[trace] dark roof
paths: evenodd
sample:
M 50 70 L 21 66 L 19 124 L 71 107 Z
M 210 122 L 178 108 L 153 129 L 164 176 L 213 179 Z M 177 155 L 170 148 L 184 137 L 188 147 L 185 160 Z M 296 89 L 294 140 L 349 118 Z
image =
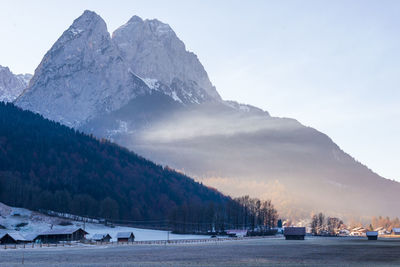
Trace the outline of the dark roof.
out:
M 118 233 L 117 234 L 117 238 L 129 238 L 133 235 L 134 238 L 134 234 L 131 232 L 120 232 Z
M 37 238 L 38 234 L 34 233 L 30 233 L 30 234 L 25 235 L 25 239 L 28 241 L 33 241 Z
M 85 234 L 89 234 L 81 228 L 76 228 L 76 227 L 74 228 L 66 228 L 54 229 L 40 233 L 39 236 L 50 235 L 65 235 L 72 234 L 80 230 L 84 232 Z
M 306 233 L 306 228 L 304 227 L 285 227 L 284 230 L 284 235 L 305 235 Z
M 368 236 L 378 236 L 378 232 L 376 231 L 367 231 L 366 234 Z
M 94 234 L 92 237 L 93 240 L 102 240 L 102 239 L 107 237 L 111 238 L 112 237 L 108 234 Z
M 9 236 L 14 240 L 17 241 L 27 241 L 21 234 L 13 232 L 9 233 L 6 233 L 0 234 L 0 239 L 1 239 L 6 236 L 8 235 Z

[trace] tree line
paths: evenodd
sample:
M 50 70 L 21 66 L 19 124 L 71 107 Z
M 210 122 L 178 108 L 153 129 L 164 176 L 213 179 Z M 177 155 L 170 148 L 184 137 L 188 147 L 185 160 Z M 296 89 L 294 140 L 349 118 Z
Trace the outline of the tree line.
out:
M 340 229 L 344 224 L 342 220 L 336 217 L 327 217 L 327 219 L 323 213 L 313 214 L 311 221 L 310 228 L 311 226 L 311 233 L 314 235 L 324 235 L 333 236 L 337 235 Z
M 141 221 L 154 222 L 154 226 L 162 222 L 178 232 L 222 231 L 229 228 L 255 230 L 268 229 L 274 226 L 277 220 L 277 212 L 271 201 L 263 201 L 246 196 L 234 199 L 224 195 L 212 188 L 207 187 L 182 174 L 167 167 L 160 166 L 106 140 L 100 140 L 44 118 L 29 111 L 24 111 L 11 104 L 0 103 L 0 201 L 11 206 L 23 207 L 33 210 L 49 210 L 96 218 L 104 218 L 113 222 L 132 221 Z
M 274 206 L 270 200 L 262 201 L 256 198 L 251 198 L 247 195 L 242 197 L 236 198 L 223 204 L 217 204 L 211 203 L 207 206 L 187 205 L 182 206 L 175 209 L 170 216 L 170 220 L 173 231 L 177 233 L 196 233 L 213 232 L 218 233 L 223 232 L 229 229 L 242 229 L 260 233 L 269 231 L 276 226 L 278 219 L 278 213 Z
M 167 219 L 173 210 L 178 207 L 191 204 L 201 206 L 205 206 L 211 203 L 224 205 L 232 199 L 211 188 L 206 187 L 190 178 L 169 168 L 158 165 L 106 140 L 99 140 L 42 117 L 29 111 L 24 111 L 11 104 L 0 103 L 0 201 L 8 205 L 27 208 L 34 210 L 44 209 L 70 213 L 83 216 L 102 217 L 117 220 L 136 220 Z

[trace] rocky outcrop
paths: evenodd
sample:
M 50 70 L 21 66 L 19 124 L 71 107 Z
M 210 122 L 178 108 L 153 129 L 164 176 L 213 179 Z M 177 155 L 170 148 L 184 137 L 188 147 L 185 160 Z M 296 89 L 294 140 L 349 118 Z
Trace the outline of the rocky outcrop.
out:
M 182 170 L 204 182 L 234 196 L 246 194 L 263 198 L 271 198 L 285 217 L 308 217 L 311 212 L 326 211 L 331 216 L 344 217 L 382 215 L 396 216 L 400 211 L 398 207 L 400 184 L 383 178 L 373 172 L 340 149 L 328 136 L 293 119 L 271 117 L 268 113 L 253 106 L 222 100 L 209 80 L 206 72 L 196 56 L 188 51 L 169 26 L 156 20 L 144 20 L 134 16 L 128 23 L 116 30 L 111 39 L 104 21 L 94 12 L 85 11 L 60 38 L 45 56 L 28 87 L 15 103 L 21 107 L 37 112 L 49 118 L 103 138 L 108 138 L 154 161 Z
M 176 36 L 169 26 L 158 21 L 143 21 L 137 17 L 133 18 L 125 25 L 116 31 L 112 40 L 102 17 L 91 11 L 85 11 L 62 35 L 44 57 L 37 69 L 30 85 L 16 101 L 18 106 L 41 114 L 47 118 L 57 121 L 72 127 L 78 127 L 91 119 L 118 109 L 128 103 L 131 99 L 144 94 L 150 94 L 156 91 L 165 94 L 181 104 L 203 103 L 209 101 L 220 101 L 220 97 L 208 79 L 207 74 L 195 55 L 186 51 L 184 45 Z
M 123 57 L 133 72 L 141 77 L 149 79 L 154 79 L 172 88 L 183 102 L 187 103 L 191 102 L 220 101 L 221 99 L 217 91 L 210 81 L 204 68 L 195 54 L 187 51 L 184 44 L 176 35 L 169 25 L 156 20 L 143 20 L 137 16 L 133 16 L 127 23 L 116 30 L 113 34 L 113 40 L 116 44 L 121 52 Z
M 62 35 L 44 57 L 36 71 L 31 83 L 23 95 L 16 100 L 16 104 L 21 107 L 41 114 L 50 119 L 61 122 L 69 126 L 76 127 L 87 120 L 105 112 L 111 111 L 119 108 L 128 102 L 133 97 L 144 93 L 149 90 L 146 84 L 127 68 L 110 38 L 106 25 L 103 19 L 95 13 L 90 11 L 85 11 L 82 16 L 75 20 L 71 26 Z
M 23 74 L 15 75 L 10 71 L 8 67 L 0 66 L 0 101 L 7 102 L 11 102 L 15 100 L 22 92 L 27 86 L 32 76 L 31 74 Z

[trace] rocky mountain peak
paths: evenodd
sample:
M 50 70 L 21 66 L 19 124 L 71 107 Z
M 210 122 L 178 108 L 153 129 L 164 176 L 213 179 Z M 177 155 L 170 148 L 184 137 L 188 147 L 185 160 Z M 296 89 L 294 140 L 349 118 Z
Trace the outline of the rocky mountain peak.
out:
M 145 79 L 154 79 L 170 87 L 179 84 L 188 89 L 191 92 L 183 92 L 176 88 L 176 95 L 181 94 L 188 98 L 187 93 L 195 93 L 198 97 L 191 102 L 220 101 L 221 99 L 215 88 L 210 81 L 206 72 L 196 55 L 186 50 L 185 44 L 180 40 L 170 26 L 156 19 L 150 20 L 143 20 L 137 16 L 133 16 L 127 23 L 116 30 L 113 34 L 113 40 L 120 50 L 123 57 L 134 73 Z
M 69 126 L 76 127 L 87 120 L 99 114 L 117 109 L 126 103 L 133 97 L 149 90 L 144 82 L 134 75 L 124 63 L 117 48 L 111 40 L 104 20 L 94 12 L 85 11 L 62 35 L 44 57 L 41 63 L 35 72 L 35 76 L 24 94 L 16 100 L 16 104 L 25 109 L 29 109 L 39 113 L 50 119 L 61 122 Z
M 62 48 L 66 43 L 71 42 L 78 39 L 82 39 L 82 37 L 90 42 L 88 45 L 92 48 L 110 39 L 110 35 L 109 35 L 105 21 L 98 15 L 94 12 L 86 10 L 81 16 L 74 20 L 72 24 L 62 35 L 53 46 L 53 50 L 58 48 Z
M 142 17 L 141 19 L 139 16 L 135 15 L 133 16 L 132 16 L 128 22 L 129 23 L 143 23 Z
M 17 97 L 18 97 L 27 86 L 32 76 L 31 74 L 22 74 L 14 75 L 8 67 L 4 67 L 0 65 L 0 101 L 8 102 L 12 102 Z

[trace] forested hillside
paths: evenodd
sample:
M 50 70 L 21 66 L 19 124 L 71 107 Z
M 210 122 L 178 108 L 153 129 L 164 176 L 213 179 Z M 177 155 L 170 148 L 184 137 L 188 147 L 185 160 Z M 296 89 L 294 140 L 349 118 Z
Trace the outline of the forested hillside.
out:
M 100 141 L 90 136 L 81 133 L 55 122 L 49 121 L 41 116 L 28 111 L 24 111 L 12 105 L 0 102 L 0 201 L 9 205 L 23 207 L 35 210 L 44 209 L 90 216 L 100 216 L 105 218 L 138 220 L 159 219 L 166 218 L 180 207 L 187 206 L 207 206 L 211 203 L 218 205 L 224 205 L 231 199 L 214 190 L 206 187 L 196 182 L 192 179 L 173 170 L 155 164 L 125 149 L 106 141 Z

